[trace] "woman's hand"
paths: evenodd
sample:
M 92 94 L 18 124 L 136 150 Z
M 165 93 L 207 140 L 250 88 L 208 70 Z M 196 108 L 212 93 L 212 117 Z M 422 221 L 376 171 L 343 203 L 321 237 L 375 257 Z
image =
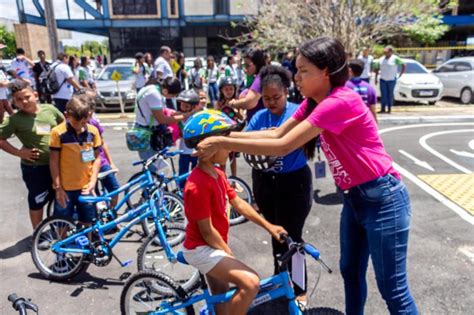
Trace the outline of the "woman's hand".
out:
M 282 242 L 282 239 L 279 237 L 283 234 L 288 236 L 288 232 L 281 226 L 272 224 L 268 229 L 268 231 L 272 236 L 272 237 L 276 239 L 277 241 Z
M 219 146 L 220 142 L 223 137 L 219 137 L 215 136 L 217 137 L 210 137 L 203 140 L 199 143 L 193 156 L 197 156 L 202 159 L 206 159 L 214 155 L 220 147 Z

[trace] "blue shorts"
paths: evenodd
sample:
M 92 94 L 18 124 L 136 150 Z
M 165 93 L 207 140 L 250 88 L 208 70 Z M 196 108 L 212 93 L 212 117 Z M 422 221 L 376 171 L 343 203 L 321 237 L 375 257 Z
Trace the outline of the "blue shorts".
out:
M 51 178 L 49 165 L 29 165 L 21 164 L 22 177 L 28 190 L 28 202 L 30 210 L 41 210 L 46 203 L 54 198 L 54 191 L 52 188 L 52 178 Z
M 94 221 L 96 218 L 96 209 L 95 204 L 79 202 L 78 198 L 81 196 L 81 190 L 76 190 L 72 191 L 66 191 L 69 201 L 66 202 L 66 206 L 67 207 L 63 208 L 56 199 L 55 205 L 54 214 L 64 216 L 73 219 L 76 213 L 79 220 L 81 222 L 89 223 Z
M 103 186 L 107 191 L 109 193 L 113 191 L 120 189 L 120 185 L 115 175 L 116 174 L 110 174 L 100 180 Z M 111 170 L 111 166 L 108 164 L 104 165 L 102 165 L 99 172 L 105 172 Z

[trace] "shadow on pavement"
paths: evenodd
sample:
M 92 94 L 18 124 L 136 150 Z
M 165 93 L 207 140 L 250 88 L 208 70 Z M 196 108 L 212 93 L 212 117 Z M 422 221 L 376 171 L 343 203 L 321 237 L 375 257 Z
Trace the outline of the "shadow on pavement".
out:
M 80 285 L 71 292 L 70 296 L 75 297 L 79 296 L 85 289 L 94 290 L 108 290 L 110 286 L 123 286 L 125 280 L 130 276 L 130 272 L 124 272 L 118 279 L 108 278 L 103 279 L 93 276 L 88 273 L 83 273 L 79 275 L 73 279 L 69 281 L 60 282 L 60 284 L 64 284 L 73 286 Z M 28 277 L 34 279 L 49 281 L 43 277 L 40 273 L 32 273 L 28 275 Z
M 31 238 L 32 237 L 28 236 L 23 239 L 18 241 L 17 242 L 17 243 L 7 248 L 0 250 L 0 259 L 7 259 L 15 257 L 21 255 L 21 254 L 26 252 L 30 252 L 31 248 L 30 249 L 31 243 Z
M 322 196 L 319 196 L 320 190 L 315 190 L 314 193 L 313 197 L 315 202 L 319 204 L 326 205 L 334 205 L 341 204 L 343 203 L 343 199 L 342 194 L 338 192 L 330 193 L 326 195 Z

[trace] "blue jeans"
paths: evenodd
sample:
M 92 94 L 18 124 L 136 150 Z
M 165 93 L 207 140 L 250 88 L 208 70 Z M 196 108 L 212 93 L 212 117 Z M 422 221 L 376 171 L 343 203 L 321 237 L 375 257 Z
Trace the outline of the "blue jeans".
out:
M 120 185 L 116 177 L 116 174 L 110 174 L 101 180 L 103 185 L 107 191 L 107 192 L 111 192 L 119 189 Z M 101 172 L 105 172 L 111 170 L 111 166 L 109 164 L 105 164 L 101 166 L 100 171 Z
M 183 175 L 191 170 L 197 165 L 197 161 L 198 161 L 197 157 L 194 157 L 189 154 L 181 154 L 179 158 L 179 175 Z M 179 183 L 181 188 L 184 188 L 185 182 L 186 181 L 182 181 Z
M 93 222 L 96 217 L 96 209 L 95 204 L 83 203 L 78 200 L 79 196 L 81 196 L 81 190 L 76 190 L 72 191 L 66 191 L 67 196 L 69 200 L 66 203 L 66 207 L 62 207 L 56 199 L 54 207 L 54 215 L 59 215 L 74 219 L 77 214 L 77 216 L 80 222 L 89 223 Z
M 216 82 L 212 82 L 214 83 L 209 83 L 208 88 L 208 93 L 211 105 L 215 105 L 214 104 L 218 99 L 218 87 Z
M 378 288 L 387 305 L 390 314 L 418 314 L 417 308 L 408 286 L 406 266 L 408 241 L 411 215 L 410 201 L 405 185 L 390 174 L 369 182 L 355 187 L 344 193 L 344 204 L 341 216 L 340 231 L 340 242 L 341 248 L 340 269 L 344 281 L 347 315 L 358 314 L 364 314 L 364 307 L 367 295 L 366 271 L 370 254 L 372 261 Z
M 388 108 L 388 112 L 390 112 L 392 107 L 394 103 L 394 90 L 396 82 L 396 80 L 387 81 L 385 80 L 380 79 L 381 102 L 381 110 L 384 111 L 387 106 Z

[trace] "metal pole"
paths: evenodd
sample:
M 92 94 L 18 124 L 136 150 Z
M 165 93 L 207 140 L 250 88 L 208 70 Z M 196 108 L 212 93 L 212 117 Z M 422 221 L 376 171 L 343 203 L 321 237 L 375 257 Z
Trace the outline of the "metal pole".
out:
M 59 50 L 59 44 L 57 32 L 56 23 L 52 1 L 53 0 L 44 0 L 46 25 L 48 29 L 48 33 L 50 40 L 50 48 L 52 56 L 52 58 L 54 61 L 57 57 Z

